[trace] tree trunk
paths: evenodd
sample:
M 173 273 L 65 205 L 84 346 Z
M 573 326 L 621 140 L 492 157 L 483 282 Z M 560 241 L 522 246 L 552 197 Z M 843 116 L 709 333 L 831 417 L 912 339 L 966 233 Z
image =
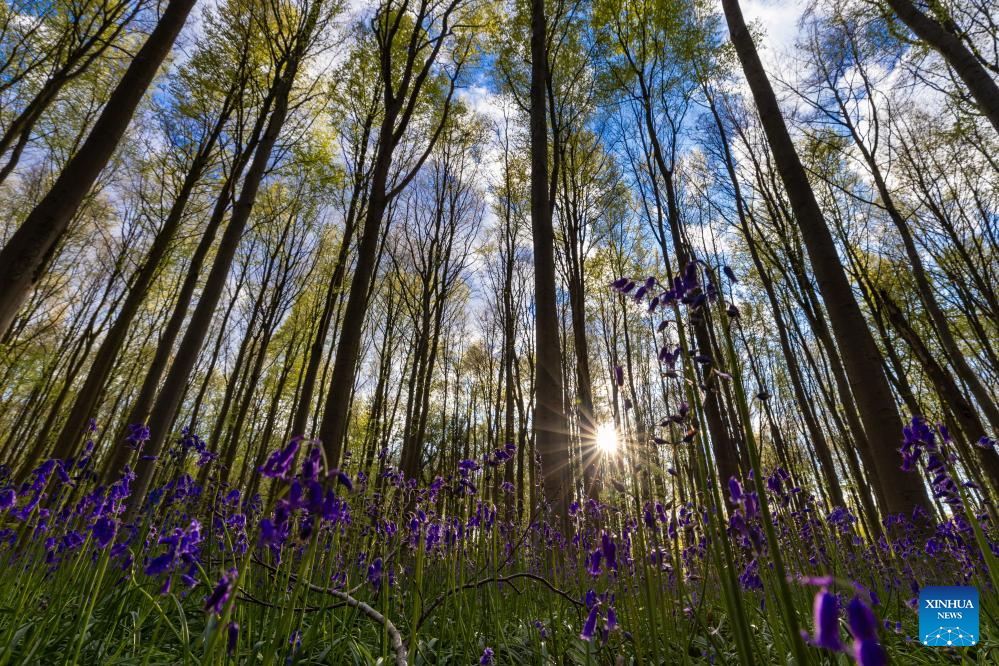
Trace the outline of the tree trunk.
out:
M 884 484 L 889 513 L 909 513 L 915 506 L 933 512 L 925 488 L 918 476 L 900 471 L 897 449 L 902 424 L 890 387 L 882 367 L 881 356 L 853 293 L 851 285 L 841 264 L 831 232 L 827 226 L 780 112 L 777 100 L 758 55 L 751 34 L 746 26 L 737 0 L 722 0 L 731 37 L 751 90 L 779 172 L 804 239 L 809 256 L 853 390 L 857 397 L 865 431 L 872 448 L 872 455 L 879 477 Z
M 366 177 L 365 169 L 368 143 L 375 114 L 371 113 L 366 116 L 358 146 L 355 177 L 344 225 L 344 230 L 333 271 L 325 296 L 323 310 L 310 349 L 301 391 L 294 414 L 292 425 L 292 433 L 305 436 L 315 391 L 315 387 L 324 353 L 327 338 L 332 321 L 335 306 L 340 302 L 348 263 L 348 254 L 355 230 L 359 207 Z
M 875 156 L 857 127 L 837 90 L 833 88 L 840 110 L 840 122 L 848 129 L 870 172 L 884 209 L 898 231 L 922 302 L 939 337 L 944 350 L 958 376 L 968 387 L 980 406 L 993 430 L 999 430 L 999 407 L 995 401 L 994 396 L 971 367 L 957 343 L 947 318 L 937 299 L 907 222 L 898 208 Z M 985 433 L 983 429 L 976 437 Z
M 334 360 L 331 381 L 318 433 L 324 448 L 327 464 L 334 467 L 339 464 L 347 430 L 351 397 L 353 393 L 365 316 L 380 252 L 382 223 L 391 202 L 414 176 L 434 147 L 448 117 L 454 90 L 454 79 L 446 93 L 443 111 L 422 155 L 408 174 L 397 179 L 390 189 L 389 183 L 394 151 L 412 119 L 413 108 L 425 85 L 431 68 L 450 32 L 449 19 L 459 0 L 452 0 L 442 8 L 438 18 L 428 19 L 425 5 L 419 11 L 415 19 L 439 21 L 441 32 L 427 42 L 412 38 L 402 64 L 407 73 L 397 87 L 393 85 L 394 67 L 391 48 L 386 46 L 380 56 L 380 74 L 384 100 L 383 116 L 379 129 L 376 155 L 372 166 L 371 179 L 366 211 L 357 250 L 357 257 Z M 392 45 L 400 25 L 398 21 L 386 23 L 386 17 L 380 14 L 375 20 L 381 45 Z
M 965 43 L 954 32 L 923 12 L 908 0 L 885 0 L 899 18 L 920 38 L 941 54 L 946 61 L 962 79 L 982 111 L 995 128 L 999 132 L 999 87 Z
M 128 333 L 181 223 L 188 201 L 205 169 L 228 114 L 224 112 L 201 145 L 190 166 L 176 198 L 162 227 L 157 234 L 135 279 L 129 288 L 128 295 L 113 325 L 99 347 L 84 382 L 56 441 L 53 456 L 63 459 L 73 454 L 88 418 L 92 417 L 95 406 Z
M 567 516 L 568 492 L 564 482 L 568 453 L 565 415 L 563 411 L 563 391 L 559 333 L 555 288 L 554 239 L 549 197 L 546 88 L 547 74 L 547 25 L 544 0 L 531 0 L 531 86 L 530 91 L 531 209 L 535 278 L 535 327 L 536 345 L 535 390 L 536 404 L 534 418 L 535 443 L 540 459 L 545 497 L 554 512 L 564 520 Z
M 180 404 L 181 395 L 201 349 L 223 289 L 240 240 L 249 220 L 260 184 L 268 167 L 272 151 L 282 128 L 288 111 L 288 100 L 299 62 L 293 57 L 276 83 L 277 90 L 274 109 L 245 178 L 239 198 L 234 207 L 230 221 L 222 237 L 205 285 L 168 375 L 157 397 L 149 422 L 150 438 L 144 446 L 143 454 L 136 467 L 136 479 L 128 514 L 133 520 L 144 499 L 155 468 L 155 457 L 159 455 Z
M 947 370 L 939 364 L 926 344 L 913 328 L 900 308 L 886 292 L 878 291 L 876 297 L 893 326 L 906 341 L 929 379 L 934 386 L 942 403 L 953 415 L 967 442 L 975 442 L 985 431 L 976 411 Z M 982 469 L 994 491 L 999 492 L 999 457 L 994 450 L 975 447 Z
M 127 128 L 140 102 L 197 0 L 171 0 L 152 33 L 138 52 L 109 98 L 107 104 L 81 148 L 71 159 L 43 199 L 39 202 L 0 252 L 0 334 L 8 330 L 21 304 L 41 276 L 41 272 L 93 184 L 110 159 Z

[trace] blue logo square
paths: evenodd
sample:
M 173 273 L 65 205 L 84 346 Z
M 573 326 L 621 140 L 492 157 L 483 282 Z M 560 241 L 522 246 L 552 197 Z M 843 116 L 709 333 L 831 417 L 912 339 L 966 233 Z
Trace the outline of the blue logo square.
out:
M 954 647 L 975 645 L 979 639 L 979 594 L 976 588 L 968 586 L 930 586 L 922 589 L 919 598 L 919 630 L 921 643 L 928 646 Z

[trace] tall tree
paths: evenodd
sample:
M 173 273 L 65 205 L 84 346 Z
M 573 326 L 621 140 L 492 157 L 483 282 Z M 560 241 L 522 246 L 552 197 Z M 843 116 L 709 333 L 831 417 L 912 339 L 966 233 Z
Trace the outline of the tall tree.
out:
M 962 80 L 985 116 L 989 119 L 994 128 L 999 132 L 999 87 L 981 62 L 961 37 L 959 30 L 948 13 L 944 3 L 928 2 L 930 9 L 940 13 L 937 17 L 929 15 L 909 0 L 885 0 L 899 18 L 904 23 L 920 38 L 941 54 Z
M 261 183 L 270 165 L 272 153 L 288 115 L 291 95 L 296 78 L 303 66 L 322 24 L 329 20 L 331 7 L 323 0 L 306 0 L 306 4 L 291 7 L 267 6 L 255 16 L 259 29 L 271 31 L 276 62 L 273 81 L 274 107 L 243 182 L 242 188 L 222 237 L 204 287 L 174 360 L 159 392 L 148 423 L 150 436 L 136 467 L 136 479 L 129 511 L 130 517 L 134 518 L 154 473 L 156 460 L 167 438 L 182 398 L 182 394 L 201 349 L 224 286 L 239 243 L 249 221 Z
M 475 146 L 481 144 L 481 128 L 475 115 L 455 109 L 426 167 L 427 174 L 413 181 L 402 203 L 401 217 L 406 219 L 397 241 L 399 248 L 391 254 L 402 275 L 399 287 L 412 320 L 412 342 L 414 357 L 408 378 L 409 396 L 403 433 L 401 469 L 409 477 L 418 479 L 424 458 L 424 441 L 427 432 L 431 396 L 444 328 L 448 318 L 452 317 L 465 270 L 471 257 L 471 248 L 483 215 L 481 196 L 475 185 L 477 170 Z
M 382 93 L 378 79 L 378 66 L 370 61 L 376 60 L 365 43 L 348 61 L 347 83 L 339 101 L 348 109 L 342 133 L 349 148 L 348 169 L 350 184 L 344 205 L 344 226 L 320 316 L 309 351 L 306 368 L 292 423 L 292 432 L 306 436 L 307 425 L 314 410 L 315 391 L 323 358 L 327 358 L 326 345 L 336 308 L 341 304 L 357 224 L 364 211 L 364 196 L 370 183 L 371 169 L 370 160 L 372 132 L 379 112 Z
M 242 73 L 246 65 L 248 39 L 237 57 L 234 68 L 224 68 L 223 75 L 232 78 L 222 82 L 221 99 L 216 95 L 208 95 L 210 103 L 221 103 L 217 111 L 205 109 L 205 114 L 194 120 L 204 125 L 194 130 L 199 138 L 189 159 L 187 170 L 165 219 L 154 238 L 136 275 L 129 286 L 128 294 L 114 323 L 95 354 L 85 380 L 56 439 L 53 451 L 55 457 L 65 459 L 73 455 L 83 433 L 88 418 L 95 417 L 94 411 L 114 363 L 124 344 L 129 330 L 154 281 L 183 221 L 188 204 L 213 157 L 217 143 L 237 103 L 238 84 L 243 81 Z M 185 91 L 182 86 L 180 93 L 198 94 L 189 88 Z M 181 145 L 190 138 L 177 137 Z M 202 51 L 202 58 L 211 56 Z M 199 85 L 207 82 L 195 80 Z
M 350 402 L 356 377 L 360 346 L 372 279 L 374 275 L 385 213 L 391 202 L 410 183 L 430 154 L 447 121 L 458 77 L 470 50 L 468 38 L 459 39 L 462 10 L 469 4 L 467 0 L 388 0 L 378 8 L 372 24 L 378 48 L 380 86 L 383 96 L 383 110 L 373 162 L 364 219 L 357 248 L 357 256 L 332 369 L 331 383 L 318 432 L 324 447 L 327 465 L 335 466 L 339 463 L 348 424 Z M 392 173 L 395 151 L 406 136 L 419 112 L 427 114 L 425 94 L 435 83 L 443 86 L 440 105 L 428 123 L 421 123 L 428 137 L 419 155 L 397 175 Z M 449 45 L 451 64 L 449 70 L 442 61 L 445 45 Z
M 161 64 L 171 49 L 196 0 L 170 0 L 164 13 L 111 94 L 105 107 L 86 140 L 59 175 L 49 191 L 34 208 L 0 252 L 0 335 L 8 330 L 20 306 L 39 279 L 63 234 L 99 175 L 110 159 Z
M 37 21 L 15 21 L 5 24 L 17 33 L 12 41 L 2 40 L 9 49 L 0 50 L 5 58 L 0 68 L 4 76 L 0 90 L 14 89 L 17 100 L 3 111 L 12 115 L 0 136 L 0 155 L 7 155 L 6 162 L 0 170 L 0 183 L 12 173 L 30 142 L 36 125 L 67 85 L 81 78 L 96 65 L 105 64 L 105 54 L 119 43 L 135 16 L 145 8 L 146 0 L 85 0 L 81 2 L 53 2 L 41 7 L 10 7 L 24 17 L 35 15 Z M 44 80 L 37 88 L 29 83 L 44 68 Z M 19 30 L 23 22 L 28 24 Z
M 832 234 L 826 223 L 781 113 L 779 105 L 737 0 L 722 0 L 731 38 L 751 91 L 779 173 L 805 243 L 809 256 L 853 390 L 857 396 L 863 425 L 872 449 L 871 454 L 886 491 L 887 510 L 892 513 L 909 512 L 917 506 L 930 511 L 931 507 L 925 488 L 919 479 L 899 470 L 897 448 L 902 422 L 882 364 L 882 356 L 868 327 L 839 258 Z
M 567 515 L 569 489 L 566 479 L 569 460 L 568 435 L 564 407 L 562 357 L 560 347 L 558 314 L 556 296 L 554 249 L 555 242 L 549 196 L 548 165 L 547 96 L 548 76 L 547 25 L 544 0 L 531 0 L 530 42 L 531 66 L 530 88 L 531 222 L 533 241 L 535 281 L 535 332 L 536 344 L 534 428 L 535 444 L 540 460 L 545 497 L 554 511 L 564 519 Z

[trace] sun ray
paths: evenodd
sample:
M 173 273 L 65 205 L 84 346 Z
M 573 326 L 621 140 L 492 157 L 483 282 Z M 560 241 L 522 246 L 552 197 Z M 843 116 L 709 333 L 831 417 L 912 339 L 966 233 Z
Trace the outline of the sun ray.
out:
M 612 423 L 603 423 L 596 430 L 595 436 L 597 447 L 604 455 L 614 455 L 617 451 L 619 446 L 618 435 L 614 426 Z

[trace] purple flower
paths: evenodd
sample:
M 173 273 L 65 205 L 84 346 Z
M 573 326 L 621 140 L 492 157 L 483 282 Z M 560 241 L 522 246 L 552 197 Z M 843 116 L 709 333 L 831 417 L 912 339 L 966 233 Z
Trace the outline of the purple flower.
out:
M 221 614 L 230 596 L 233 584 L 237 576 L 237 570 L 232 567 L 220 580 L 210 595 L 207 596 L 205 602 L 205 611 L 210 613 Z
M 616 545 L 608 534 L 605 531 L 601 536 L 601 549 L 608 568 L 617 572 L 616 551 Z
M 858 666 L 884 666 L 887 662 L 887 655 L 881 645 L 876 641 L 858 641 L 854 646 L 854 658 L 856 659 Z
M 294 437 L 287 446 L 272 453 L 260 471 L 263 476 L 271 478 L 286 478 L 300 445 L 301 437 Z
M 681 349 L 678 345 L 675 349 L 671 351 L 669 346 L 663 346 L 658 355 L 658 360 L 667 367 L 669 371 L 675 371 L 676 363 L 681 354 Z
M 347 474 L 342 471 L 338 471 L 337 475 L 337 479 L 340 484 L 346 488 L 348 492 L 353 491 L 353 484 L 350 478 Z
M 471 459 L 462 459 L 458 464 L 459 473 L 463 478 L 467 478 L 472 473 L 477 471 L 481 468 L 476 461 Z
M 860 598 L 855 596 L 851 600 L 847 606 L 847 616 L 849 629 L 856 640 L 877 640 L 878 636 L 877 631 L 877 621 L 873 612 Z
M 165 553 L 151 560 L 144 570 L 147 575 L 158 575 L 167 571 L 172 563 L 173 559 L 172 553 Z
M 839 633 L 839 606 L 836 596 L 823 587 L 815 596 L 813 607 L 814 627 L 815 633 L 813 639 L 816 646 L 834 651 L 840 651 L 844 648 Z
M 150 437 L 150 430 L 145 424 L 139 423 L 129 425 L 129 433 L 125 440 L 126 446 L 135 450 L 139 450 Z
M 84 537 L 77 531 L 73 530 L 64 535 L 62 539 L 62 549 L 69 551 L 74 550 L 82 546 L 85 541 Z
M 741 483 L 733 475 L 729 480 L 730 501 L 734 504 L 739 504 L 743 498 L 743 493 Z
M 237 646 L 239 630 L 239 626 L 238 623 L 230 622 L 227 627 L 227 652 L 230 656 L 234 653 Z
M 176 527 L 169 535 L 160 537 L 158 543 L 167 546 L 167 551 L 150 561 L 144 570 L 146 574 L 152 576 L 172 572 L 178 563 L 191 564 L 197 559 L 201 537 L 201 524 L 196 520 L 192 520 L 186 531 Z M 164 584 L 164 594 L 169 591 L 169 577 Z
M 117 529 L 117 524 L 115 520 L 107 516 L 102 516 L 95 521 L 92 530 L 92 534 L 100 549 L 104 549 L 114 540 Z
M 0 491 L 0 511 L 7 510 L 13 507 L 16 503 L 17 497 L 13 489 L 9 488 Z
M 376 592 L 380 589 L 383 565 L 381 558 L 376 558 L 373 563 L 369 566 L 367 576 L 368 582 L 372 585 Z
M 547 630 L 543 622 L 539 620 L 534 620 L 533 624 L 535 628 L 537 628 L 539 632 L 541 638 L 543 639 L 547 638 L 548 634 Z
M 580 638 L 587 641 L 591 641 L 593 640 L 596 628 L 596 624 L 599 616 L 599 605 L 594 604 L 590 611 L 588 616 L 580 633 Z
M 624 288 L 629 282 L 629 278 L 625 277 L 620 277 L 612 282 L 610 285 L 611 288 L 615 290 L 620 290 Z
M 600 565 L 602 556 L 602 553 L 600 549 L 596 549 L 592 551 L 587 559 L 587 570 L 590 575 L 594 577 L 599 576 L 602 570 Z
M 763 585 L 762 580 L 759 574 L 758 564 L 756 559 L 752 559 L 739 577 L 740 584 L 747 590 L 763 590 Z
M 310 449 L 302 465 L 302 477 L 308 481 L 314 481 L 318 479 L 321 467 L 321 451 L 318 445 L 313 444 Z
M 846 608 L 848 627 L 855 640 L 853 647 L 854 657 L 860 666 L 881 666 L 887 662 L 887 656 L 883 648 L 878 641 L 878 625 L 877 620 L 873 612 L 860 598 L 855 596 L 849 603 Z
M 492 648 L 486 647 L 479 661 L 480 666 L 490 666 L 493 662 L 494 652 Z

